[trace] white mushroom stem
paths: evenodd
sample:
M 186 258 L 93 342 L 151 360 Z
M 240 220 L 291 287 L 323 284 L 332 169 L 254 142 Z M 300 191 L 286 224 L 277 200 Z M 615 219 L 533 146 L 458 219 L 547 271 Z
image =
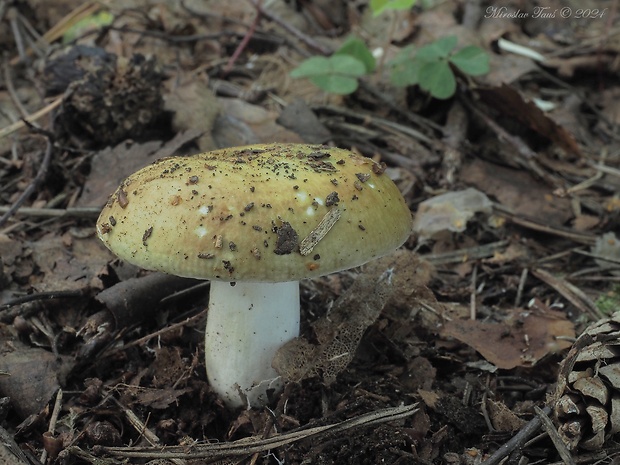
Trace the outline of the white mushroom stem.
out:
M 248 408 L 265 405 L 267 401 L 267 390 L 271 389 L 280 390 L 283 384 L 277 373 L 271 366 L 275 353 L 281 346 L 299 335 L 300 308 L 299 303 L 299 285 L 298 281 L 277 283 L 249 283 L 237 282 L 234 286 L 227 282 L 211 281 L 210 297 L 205 336 L 205 358 L 208 379 L 212 387 L 224 400 L 229 407 L 233 408 L 246 405 L 246 398 Z

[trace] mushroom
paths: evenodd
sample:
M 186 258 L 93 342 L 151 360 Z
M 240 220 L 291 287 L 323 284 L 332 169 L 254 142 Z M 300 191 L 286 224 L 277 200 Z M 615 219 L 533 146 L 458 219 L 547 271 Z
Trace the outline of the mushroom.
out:
M 279 391 L 283 383 L 271 365 L 275 351 L 299 334 L 299 280 L 323 275 L 354 267 L 393 251 L 408 238 L 412 228 L 411 213 L 397 187 L 384 172 L 385 166 L 346 150 L 317 145 L 289 144 L 267 144 L 217 150 L 188 157 L 172 157 L 159 160 L 128 177 L 110 198 L 97 221 L 98 235 L 107 247 L 120 258 L 146 269 L 157 270 L 179 276 L 211 280 L 205 340 L 205 358 L 208 381 L 230 408 L 262 406 L 267 402 L 269 390 Z

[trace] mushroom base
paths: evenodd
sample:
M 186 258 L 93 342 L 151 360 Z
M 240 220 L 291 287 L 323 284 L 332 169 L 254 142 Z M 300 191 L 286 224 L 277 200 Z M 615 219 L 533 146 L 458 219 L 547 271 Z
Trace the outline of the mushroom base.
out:
M 227 282 L 211 281 L 209 306 L 205 336 L 205 357 L 208 379 L 213 389 L 219 394 L 229 407 L 234 408 L 242 406 L 253 407 L 261 406 L 267 404 L 267 390 L 279 391 L 282 387 L 282 380 L 271 365 L 275 353 L 281 346 L 299 335 L 300 310 L 299 305 L 299 282 L 269 283 L 245 283 L 237 282 L 234 286 Z

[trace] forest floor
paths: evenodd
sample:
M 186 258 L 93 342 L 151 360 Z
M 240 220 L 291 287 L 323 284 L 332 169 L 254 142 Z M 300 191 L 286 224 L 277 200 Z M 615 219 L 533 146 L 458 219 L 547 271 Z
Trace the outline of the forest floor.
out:
M 385 2 L 360 0 L 251 1 L 139 0 L 82 3 L 66 0 L 0 1 L 0 43 L 3 51 L 0 89 L 0 462 L 10 465 L 41 464 L 378 464 L 617 463 L 618 448 L 613 436 L 620 428 L 617 321 L 611 316 L 620 306 L 620 25 L 617 0 L 484 2 L 428 0 L 400 10 L 390 1 L 385 11 L 372 14 Z M 98 239 L 94 226 L 103 205 L 125 177 L 159 158 L 250 144 L 278 142 L 324 144 L 349 149 L 383 163 L 414 214 L 414 233 L 398 252 L 356 269 L 301 282 L 302 336 L 317 348 L 303 362 L 314 368 L 289 381 L 265 408 L 229 410 L 209 386 L 205 370 L 203 338 L 209 285 L 205 282 L 150 273 L 115 258 Z M 308 57 L 330 56 L 336 50 L 340 56 L 319 62 L 313 79 L 290 76 Z M 415 54 L 421 49 L 431 53 L 434 68 Z M 607 322 L 577 340 L 589 324 Z M 381 280 L 389 268 L 392 280 Z

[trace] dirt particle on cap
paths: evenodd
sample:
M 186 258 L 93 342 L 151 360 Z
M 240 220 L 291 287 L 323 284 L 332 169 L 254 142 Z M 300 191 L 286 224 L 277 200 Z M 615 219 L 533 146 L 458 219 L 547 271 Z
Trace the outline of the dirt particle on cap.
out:
M 225 270 L 229 272 L 228 273 L 232 274 L 234 272 L 234 268 L 231 263 L 231 262 L 227 260 L 223 260 L 222 262 Z
M 365 183 L 370 177 L 370 174 L 366 173 L 355 173 L 356 176 L 361 183 Z
M 325 205 L 329 207 L 330 206 L 337 204 L 340 200 L 339 199 L 338 193 L 334 191 L 327 195 L 325 201 Z
M 199 177 L 195 175 L 191 176 L 190 177 L 188 183 L 190 185 L 194 185 L 198 183 L 199 179 Z
M 205 252 L 200 252 L 196 255 L 200 259 L 212 259 L 216 256 L 214 254 Z
M 314 271 L 318 269 L 320 266 L 321 265 L 315 262 L 311 262 L 307 264 L 306 263 L 306 268 L 310 271 Z
M 251 250 L 252 255 L 258 260 L 262 259 L 261 258 L 261 254 L 258 248 L 259 247 L 253 247 Z
M 100 224 L 100 231 L 102 234 L 106 234 L 110 232 L 112 229 L 112 228 L 109 223 L 105 222 L 105 223 Z
M 218 235 L 214 236 L 214 247 L 219 249 L 223 248 L 222 247 L 223 240 L 222 235 Z
M 229 249 L 232 251 L 236 251 L 237 249 L 237 248 L 236 244 L 232 241 L 230 241 L 229 244 Z
M 142 238 L 142 242 L 145 247 L 147 246 L 146 240 L 147 241 L 151 236 L 153 231 L 153 227 L 152 226 L 145 230 L 145 231 Z
M 121 188 L 120 187 L 117 193 L 117 199 L 120 207 L 124 209 L 128 206 L 129 201 L 126 192 Z
M 248 204 L 244 207 L 244 211 L 246 212 L 249 212 L 254 206 L 254 202 L 252 202 Z
M 117 223 L 115 217 L 113 216 L 109 216 L 110 225 L 113 227 L 116 226 Z
M 307 156 L 308 158 L 317 159 L 327 158 L 331 156 L 328 152 L 316 151 L 318 152 L 313 152 L 308 154 Z
M 298 234 L 288 222 L 284 221 L 281 226 L 272 228 L 277 236 L 276 245 L 274 252 L 279 255 L 290 254 L 298 249 Z
M 380 175 L 384 173 L 387 167 L 386 163 L 384 162 L 380 162 L 378 163 L 373 163 L 372 168 L 373 173 Z

